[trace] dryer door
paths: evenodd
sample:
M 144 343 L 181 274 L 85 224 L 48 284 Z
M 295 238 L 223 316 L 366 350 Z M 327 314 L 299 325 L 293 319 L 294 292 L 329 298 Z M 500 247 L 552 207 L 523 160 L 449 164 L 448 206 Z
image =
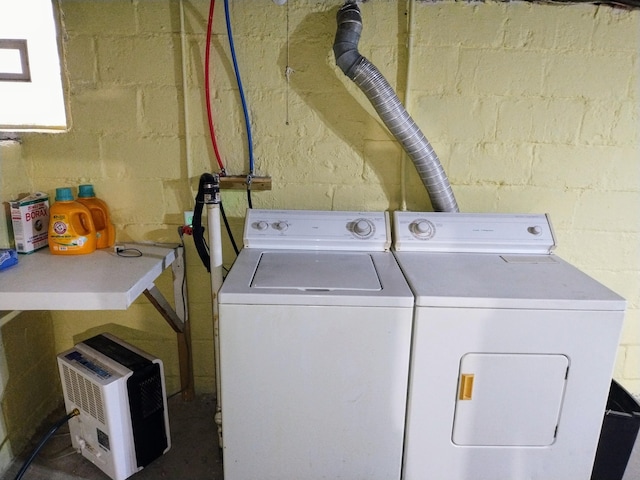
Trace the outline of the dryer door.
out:
M 484 354 L 470 353 L 461 357 L 458 388 L 452 436 L 453 444 L 464 446 L 541 446 L 550 445 L 554 442 L 562 404 L 569 363 L 567 356 L 554 354 Z

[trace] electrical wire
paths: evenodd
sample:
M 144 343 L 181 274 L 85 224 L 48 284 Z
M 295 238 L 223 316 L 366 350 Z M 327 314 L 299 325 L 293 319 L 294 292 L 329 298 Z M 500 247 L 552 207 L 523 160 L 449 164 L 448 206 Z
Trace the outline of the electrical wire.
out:
M 239 250 L 232 234 L 231 233 L 231 229 L 226 215 L 223 206 L 222 202 L 220 202 L 219 207 L 220 205 L 220 210 L 225 226 L 226 229 L 229 235 L 230 240 L 236 256 L 239 254 Z
M 115 252 L 117 256 L 125 258 L 136 258 L 141 257 L 144 255 L 143 254 L 139 249 L 135 248 L 122 248 L 116 247 L 116 252 Z
M 246 190 L 247 194 L 247 200 L 248 208 L 252 209 L 253 208 L 251 194 L 251 181 L 252 177 L 249 175 L 247 178 L 247 183 L 246 181 L 247 186 Z
M 207 115 L 211 141 L 215 156 L 222 175 L 225 174 L 224 164 L 220 155 L 216 139 L 212 113 L 211 106 L 210 77 L 210 51 L 215 0 L 211 0 L 210 5 L 208 19 L 206 39 L 205 60 L 205 91 Z
M 71 412 L 64 417 L 57 421 L 54 425 L 43 437 L 19 470 L 14 480 L 20 480 L 24 475 L 27 470 L 37 455 L 47 442 L 50 438 L 59 428 L 65 424 L 72 418 L 80 414 L 80 411 L 76 408 Z
M 68 446 L 61 450 L 60 453 L 54 456 L 48 457 L 43 457 L 48 461 L 54 461 L 62 459 L 73 455 L 77 455 L 78 453 L 76 449 L 71 446 Z M 64 453 L 61 452 L 66 452 Z
M 286 7 L 286 57 L 285 76 L 287 84 L 286 85 L 286 106 L 285 121 L 285 125 L 289 125 L 289 107 L 290 85 L 290 77 L 294 70 L 290 66 L 290 59 L 289 30 L 290 26 L 289 7 L 289 2 L 287 2 Z
M 186 282 L 187 276 L 185 270 L 182 280 L 181 291 L 183 310 L 183 316 L 182 318 L 185 323 L 188 322 L 188 311 L 186 299 Z M 193 372 L 190 370 L 187 375 L 188 381 L 187 385 L 186 385 L 178 391 L 168 395 L 166 400 L 169 400 L 178 395 L 182 394 L 190 388 L 193 375 Z M 191 340 L 186 335 L 184 338 L 187 351 L 187 358 L 192 358 Z M 183 252 L 186 251 L 184 240 L 184 233 L 182 226 L 177 228 L 183 250 Z

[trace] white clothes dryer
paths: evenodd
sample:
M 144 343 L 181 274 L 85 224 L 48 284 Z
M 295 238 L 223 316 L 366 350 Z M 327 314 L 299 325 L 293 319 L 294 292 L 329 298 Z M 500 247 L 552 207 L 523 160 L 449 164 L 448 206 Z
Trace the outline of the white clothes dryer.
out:
M 395 212 L 395 255 L 416 297 L 403 473 L 404 480 L 515 480 L 589 480 L 612 376 L 626 302 L 621 297 L 550 252 L 556 246 L 550 221 L 545 215 L 482 214 Z
M 244 246 L 219 292 L 219 323 L 222 424 L 224 475 L 226 480 L 400 479 L 401 470 L 413 306 L 413 296 L 391 252 L 390 218 L 386 212 L 336 212 L 251 209 L 246 214 Z

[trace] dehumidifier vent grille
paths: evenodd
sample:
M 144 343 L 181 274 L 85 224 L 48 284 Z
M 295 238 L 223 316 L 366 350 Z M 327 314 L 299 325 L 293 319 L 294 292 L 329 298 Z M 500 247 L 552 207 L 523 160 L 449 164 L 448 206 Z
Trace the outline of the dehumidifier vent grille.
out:
M 140 397 L 141 398 L 142 414 L 143 418 L 146 418 L 159 411 L 162 411 L 164 407 L 163 390 L 162 392 L 161 377 L 158 375 L 154 375 L 142 381 L 138 386 Z
M 82 410 L 103 424 L 105 424 L 104 406 L 101 392 L 98 386 L 96 385 L 65 365 L 63 365 L 63 370 L 64 380 L 69 400 L 79 407 Z

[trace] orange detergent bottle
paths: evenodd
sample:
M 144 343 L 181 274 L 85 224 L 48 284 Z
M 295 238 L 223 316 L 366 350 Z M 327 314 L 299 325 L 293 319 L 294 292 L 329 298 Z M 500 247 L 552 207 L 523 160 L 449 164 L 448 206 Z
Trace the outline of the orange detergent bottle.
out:
M 110 219 L 109 209 L 106 203 L 95 196 L 93 185 L 89 184 L 79 186 L 77 202 L 84 204 L 90 210 L 96 231 L 97 239 L 97 249 L 108 248 L 114 245 L 115 241 L 115 228 Z
M 61 255 L 71 255 L 86 254 L 94 252 L 97 244 L 95 228 L 89 208 L 74 200 L 70 188 L 56 188 L 55 202 L 50 208 L 50 217 L 48 233 L 49 250 L 52 254 Z

